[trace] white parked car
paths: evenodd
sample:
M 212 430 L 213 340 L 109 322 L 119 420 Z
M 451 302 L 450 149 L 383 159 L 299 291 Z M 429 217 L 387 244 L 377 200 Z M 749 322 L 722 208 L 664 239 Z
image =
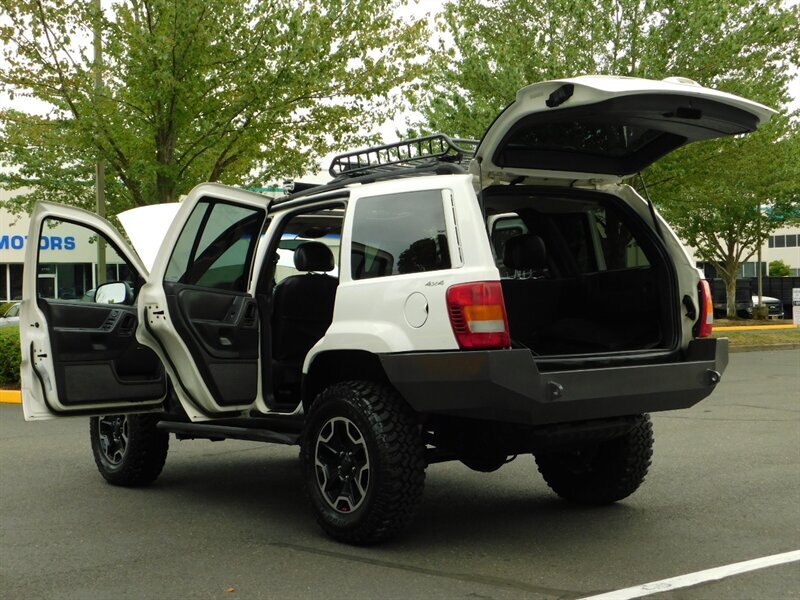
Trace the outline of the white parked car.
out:
M 5 311 L 0 318 L 0 327 L 11 325 L 19 324 L 19 318 L 20 304 L 21 303 L 17 302 L 8 307 Z
M 214 184 L 198 185 L 179 206 L 160 246 L 149 267 L 105 219 L 76 208 L 41 202 L 32 214 L 30 236 L 33 241 L 52 219 L 85 224 L 127 259 L 131 281 L 99 285 L 94 302 L 63 302 L 37 296 L 37 243 L 28 244 L 22 309 L 23 401 L 27 420 L 91 415 L 91 446 L 102 477 L 119 486 L 143 485 L 154 481 L 163 468 L 170 438 L 248 439 L 300 446 L 305 483 L 316 520 L 335 539 L 359 545 L 385 540 L 404 530 L 420 503 L 427 464 L 455 459 L 478 471 L 494 471 L 518 455 L 533 454 L 543 477 L 556 493 L 573 502 L 596 505 L 619 501 L 637 490 L 649 469 L 653 438 L 648 413 L 692 406 L 713 392 L 727 365 L 727 340 L 710 338 L 713 309 L 709 290 L 666 221 L 623 180 L 688 142 L 752 132 L 774 112 L 759 104 L 682 80 L 653 81 L 610 77 L 582 77 L 530 85 L 494 122 L 479 143 L 434 136 L 348 153 L 333 160 L 330 183 L 274 201 L 257 194 Z M 291 250 L 293 273 L 277 274 L 286 264 Z M 129 240 L 149 239 L 139 231 L 128 231 Z M 287 238 L 303 241 L 288 249 Z
M 768 317 L 770 319 L 784 319 L 784 309 L 781 300 L 777 298 L 766 296 L 762 296 L 762 303 L 767 306 L 769 310 Z M 752 295 L 752 303 L 755 308 L 759 303 L 759 299 L 757 295 Z M 748 312 L 751 317 L 753 313 L 751 308 Z

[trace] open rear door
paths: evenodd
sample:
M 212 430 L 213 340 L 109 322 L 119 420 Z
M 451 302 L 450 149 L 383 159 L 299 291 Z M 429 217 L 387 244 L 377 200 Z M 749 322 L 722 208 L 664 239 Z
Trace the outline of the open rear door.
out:
M 204 420 L 236 415 L 251 408 L 258 397 L 262 375 L 259 363 L 260 320 L 258 303 L 252 291 L 253 274 L 257 271 L 256 250 L 266 222 L 269 199 L 261 195 L 214 184 L 203 184 L 195 189 L 183 200 L 158 254 L 150 276 L 139 297 L 140 339 L 160 356 L 172 380 L 176 394 L 192 420 Z
M 20 314 L 20 332 L 22 351 L 21 375 L 25 419 L 31 420 L 73 415 L 97 415 L 160 410 L 166 393 L 166 380 L 161 363 L 155 354 L 136 340 L 137 318 L 136 297 L 148 273 L 140 260 L 110 223 L 94 214 L 78 208 L 39 202 L 31 218 L 24 268 L 23 295 Z M 115 286 L 105 286 L 94 298 L 98 284 L 118 282 Z M 113 288 L 124 292 L 115 296 L 107 292 Z

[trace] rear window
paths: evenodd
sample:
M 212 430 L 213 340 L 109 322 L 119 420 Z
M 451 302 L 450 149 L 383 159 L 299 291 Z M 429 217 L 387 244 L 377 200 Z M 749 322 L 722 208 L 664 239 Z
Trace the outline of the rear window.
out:
M 363 198 L 358 201 L 355 209 L 351 248 L 351 275 L 354 280 L 446 269 L 451 268 L 442 193 L 440 189 Z
M 658 138 L 663 132 L 641 127 L 626 125 L 614 125 L 606 123 L 580 121 L 539 123 L 522 129 L 509 139 L 508 146 L 520 149 L 542 151 L 562 151 L 567 150 L 573 153 L 601 156 L 624 157 L 637 152 Z

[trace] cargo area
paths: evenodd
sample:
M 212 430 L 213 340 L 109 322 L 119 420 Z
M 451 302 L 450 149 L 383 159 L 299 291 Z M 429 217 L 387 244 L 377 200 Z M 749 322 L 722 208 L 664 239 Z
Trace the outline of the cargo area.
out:
M 484 206 L 501 282 L 513 346 L 527 348 L 536 356 L 573 356 L 673 349 L 677 341 L 677 295 L 673 270 L 658 236 L 633 210 L 614 197 L 599 193 L 516 186 L 495 186 L 484 190 Z

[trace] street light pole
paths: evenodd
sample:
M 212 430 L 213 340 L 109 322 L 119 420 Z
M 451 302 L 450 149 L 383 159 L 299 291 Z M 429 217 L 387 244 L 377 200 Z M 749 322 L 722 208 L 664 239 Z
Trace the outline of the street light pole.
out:
M 93 34 L 94 38 L 95 105 L 98 103 L 103 90 L 102 70 L 103 66 L 101 21 L 102 13 L 101 0 L 93 0 L 93 6 L 95 14 L 94 30 Z M 100 217 L 105 218 L 105 182 L 104 163 L 99 152 L 96 164 L 95 182 L 96 212 Z M 97 253 L 97 277 L 96 286 L 106 282 L 106 244 L 102 236 L 98 236 Z M 99 119 L 98 111 L 96 107 L 96 119 Z

